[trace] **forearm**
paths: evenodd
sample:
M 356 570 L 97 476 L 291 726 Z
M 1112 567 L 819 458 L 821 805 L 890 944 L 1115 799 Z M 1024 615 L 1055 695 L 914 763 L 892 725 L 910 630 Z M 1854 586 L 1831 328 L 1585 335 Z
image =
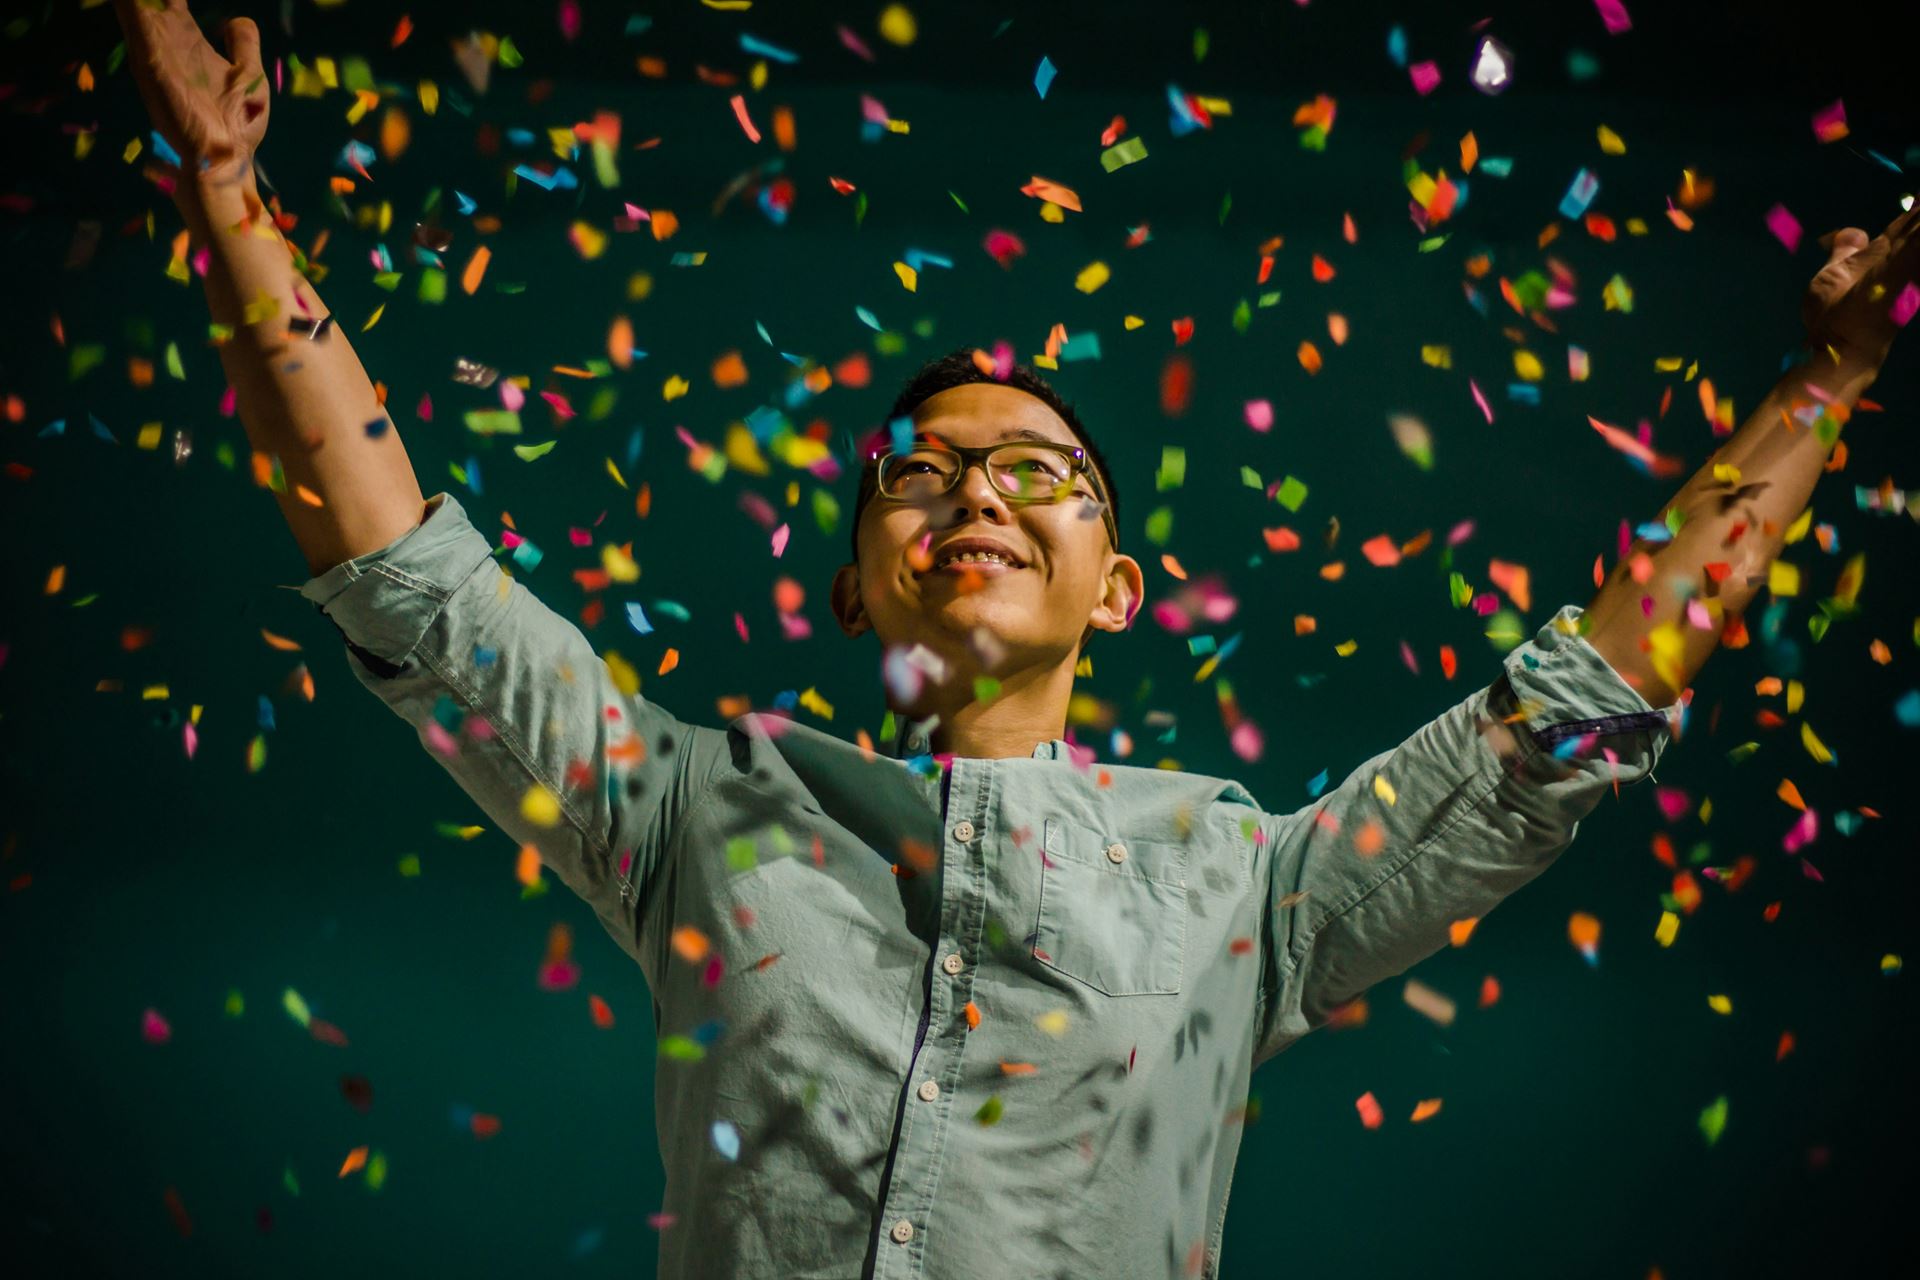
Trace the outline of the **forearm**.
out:
M 258 458 L 278 461 L 286 482 L 274 495 L 312 573 L 388 544 L 423 519 L 424 499 L 403 445 L 347 337 L 335 323 L 317 340 L 289 330 L 296 322 L 317 322 L 330 314 L 309 283 L 296 270 L 286 242 L 248 184 L 176 192 L 176 203 L 188 224 L 192 240 L 209 246 L 205 289 L 213 321 L 231 327 L 232 335 L 217 348 L 249 441 Z
M 1788 527 L 1804 511 L 1833 446 L 1813 424 L 1821 408 L 1840 422 L 1874 378 L 1878 367 L 1867 363 L 1839 364 L 1818 353 L 1785 374 L 1751 416 L 1659 512 L 1659 523 L 1678 510 L 1683 521 L 1667 542 L 1637 539 L 1588 606 L 1588 641 L 1655 707 L 1674 702 L 1719 642 L 1728 618 L 1740 615 L 1768 580 L 1770 563 L 1780 554 Z M 1690 600 L 1698 600 L 1706 614 L 1689 616 Z

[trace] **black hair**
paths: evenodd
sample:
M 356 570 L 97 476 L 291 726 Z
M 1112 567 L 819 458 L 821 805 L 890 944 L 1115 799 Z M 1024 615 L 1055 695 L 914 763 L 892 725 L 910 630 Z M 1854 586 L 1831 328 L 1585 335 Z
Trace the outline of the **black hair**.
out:
M 1004 379 L 982 369 L 974 348 L 960 348 L 927 362 L 903 385 L 888 415 L 888 423 L 911 415 L 923 402 L 948 389 L 973 383 L 998 383 L 1026 393 L 1046 404 L 1067 426 L 1083 448 L 1099 479 L 1117 531 L 1119 527 L 1119 494 L 1107 462 L 1073 407 L 1056 389 L 1030 367 L 1017 363 L 1011 364 Z M 858 531 L 861 515 L 877 490 L 876 467 L 863 459 L 862 472 L 852 520 L 852 552 L 855 563 L 858 559 Z

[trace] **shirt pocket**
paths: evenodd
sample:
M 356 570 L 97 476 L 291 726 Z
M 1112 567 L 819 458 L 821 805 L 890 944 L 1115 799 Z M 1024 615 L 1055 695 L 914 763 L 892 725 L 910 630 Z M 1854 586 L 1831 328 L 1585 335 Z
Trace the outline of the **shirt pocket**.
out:
M 1039 915 L 1034 955 L 1040 962 L 1109 996 L 1179 993 L 1181 986 L 1187 923 L 1187 849 L 1182 845 L 1140 841 L 1051 818 L 1045 822 Z

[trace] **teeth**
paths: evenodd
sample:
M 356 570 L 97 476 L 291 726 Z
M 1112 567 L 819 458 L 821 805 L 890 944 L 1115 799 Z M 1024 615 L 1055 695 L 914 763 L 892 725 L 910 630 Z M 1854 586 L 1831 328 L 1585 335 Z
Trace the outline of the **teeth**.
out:
M 940 561 L 941 567 L 953 563 L 991 562 L 1012 566 L 1012 561 L 998 553 L 990 552 L 974 552 L 970 551 L 955 555 L 943 556 Z

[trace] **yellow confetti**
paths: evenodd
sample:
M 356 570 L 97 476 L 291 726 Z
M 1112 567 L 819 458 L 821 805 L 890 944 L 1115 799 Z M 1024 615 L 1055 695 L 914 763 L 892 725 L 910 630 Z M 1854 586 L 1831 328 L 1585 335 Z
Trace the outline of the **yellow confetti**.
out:
M 1598 142 L 1603 153 L 1610 155 L 1621 155 L 1626 153 L 1626 143 L 1614 130 L 1603 124 L 1598 127 L 1597 134 Z
M 1677 937 L 1680 924 L 1680 917 L 1672 911 L 1663 911 L 1655 931 L 1655 939 L 1662 948 L 1670 947 Z
M 1076 289 L 1085 294 L 1092 294 L 1110 280 L 1110 270 L 1104 261 L 1095 261 L 1081 270 L 1076 277 L 1075 284 Z
M 1816 762 L 1824 764 L 1832 762 L 1833 756 L 1831 752 L 1803 720 L 1800 727 L 1802 744 Z
M 1373 792 L 1388 805 L 1393 807 L 1397 802 L 1397 792 L 1382 774 L 1376 774 L 1373 780 Z
M 1525 382 L 1539 382 L 1544 376 L 1544 368 L 1539 358 L 1529 351 L 1522 349 L 1513 352 L 1513 362 L 1516 374 Z
M 1799 515 L 1789 526 L 1783 536 L 1783 544 L 1791 545 L 1803 540 L 1810 528 L 1813 514 L 1812 509 L 1808 508 Z
M 917 292 L 917 271 L 906 262 L 896 261 L 893 265 L 894 272 L 905 289 L 910 292 Z
M 1769 564 L 1768 587 L 1773 596 L 1790 597 L 1798 594 L 1800 585 L 1800 573 L 1797 567 L 1787 562 L 1776 560 Z
M 1732 1011 L 1732 1005 L 1730 999 L 1722 993 L 1708 996 L 1708 1004 L 1715 1012 L 1724 1015 L 1729 1015 Z
M 521 815 L 536 826 L 550 827 L 556 825 L 560 817 L 560 804 L 557 796 L 544 785 L 536 783 L 523 797 L 520 808 Z
M 668 378 L 663 387 L 663 399 L 669 402 L 686 394 L 690 389 L 690 383 L 684 378 L 676 374 Z
M 882 11 L 878 23 L 880 34 L 890 43 L 903 47 L 912 44 L 917 36 L 917 23 L 913 14 L 904 4 L 892 4 Z
M 1054 1010 L 1035 1016 L 1034 1025 L 1043 1032 L 1057 1038 L 1065 1035 L 1069 1025 L 1069 1018 L 1065 1010 Z
M 1452 369 L 1450 346 L 1442 345 L 1423 345 L 1421 349 L 1421 356 L 1424 363 L 1431 367 L 1443 369 Z

